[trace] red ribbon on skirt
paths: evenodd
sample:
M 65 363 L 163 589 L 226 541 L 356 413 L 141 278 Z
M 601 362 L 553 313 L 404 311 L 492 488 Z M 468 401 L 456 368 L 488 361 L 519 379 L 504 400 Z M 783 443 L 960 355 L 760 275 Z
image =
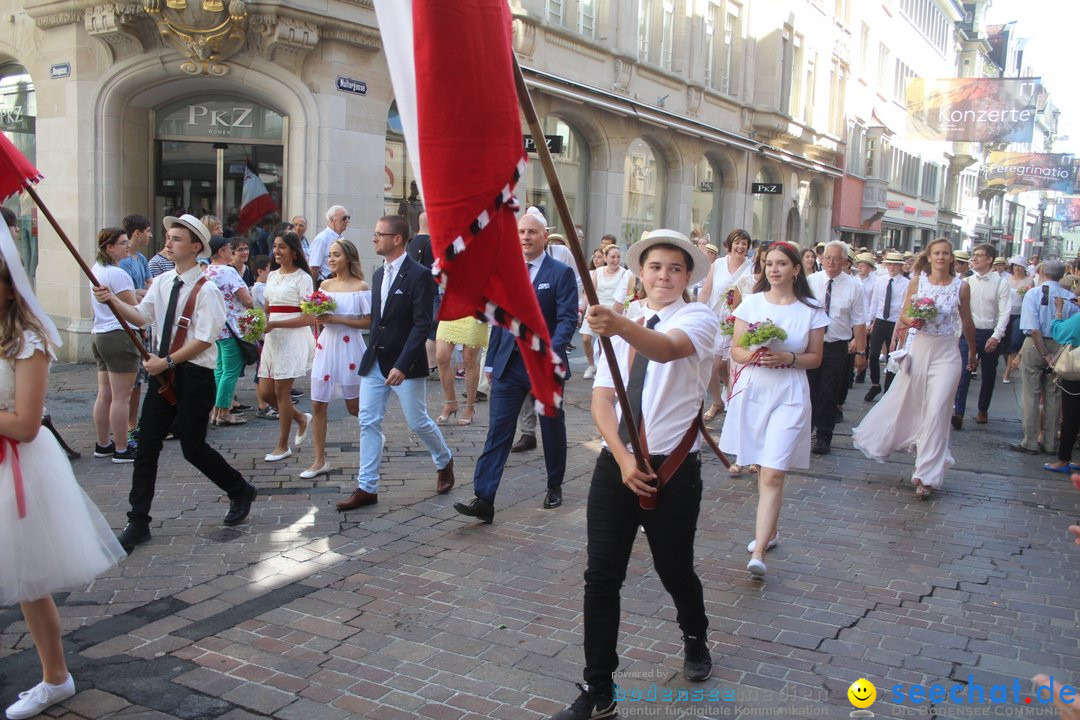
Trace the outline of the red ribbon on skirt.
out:
M 0 436 L 0 464 L 7 458 L 6 447 L 10 445 L 12 453 L 12 468 L 18 517 L 22 519 L 26 517 L 26 501 L 20 462 L 18 452 L 18 442 L 11 439 L 5 436 Z
M 301 308 L 297 306 L 270 305 L 268 308 L 269 313 L 296 313 L 301 312 Z

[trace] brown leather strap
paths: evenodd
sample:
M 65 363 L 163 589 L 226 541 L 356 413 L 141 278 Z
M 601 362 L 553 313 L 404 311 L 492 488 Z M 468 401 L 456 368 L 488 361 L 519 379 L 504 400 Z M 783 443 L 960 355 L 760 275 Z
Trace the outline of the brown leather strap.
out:
M 714 452 L 727 469 L 732 464 L 719 448 L 706 427 L 702 415 L 702 407 L 698 413 L 676 447 L 665 459 L 656 472 L 658 480 L 658 487 L 662 489 L 679 468 L 685 460 L 696 437 L 700 433 L 706 443 Z M 642 422 L 639 426 L 639 434 L 647 465 L 649 455 L 644 430 Z
M 196 302 L 197 296 L 200 291 L 203 284 L 207 282 L 207 278 L 203 275 L 196 283 L 192 291 L 186 301 L 181 316 L 177 321 L 177 328 L 174 334 L 170 348 L 170 354 L 177 351 L 183 346 L 186 341 L 187 330 L 190 325 Z

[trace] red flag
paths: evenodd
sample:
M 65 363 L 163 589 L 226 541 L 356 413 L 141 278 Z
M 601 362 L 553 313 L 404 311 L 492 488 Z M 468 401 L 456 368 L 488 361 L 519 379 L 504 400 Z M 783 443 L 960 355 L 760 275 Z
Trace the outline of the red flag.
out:
M 239 215 L 239 222 L 236 232 L 243 233 L 267 215 L 278 210 L 278 206 L 271 197 L 265 185 L 251 167 L 246 165 L 242 193 L 242 202 Z
M 26 182 L 36 183 L 44 179 L 41 174 L 2 132 L 0 135 L 0 202 L 21 191 Z
M 552 415 L 561 404 L 561 382 L 566 369 L 551 348 L 550 335 L 530 283 L 517 234 L 513 189 L 524 172 L 526 160 L 514 79 L 509 4 L 503 0 L 376 0 L 375 5 L 409 153 L 421 183 L 436 261 L 431 271 L 445 289 L 439 319 L 454 319 L 472 315 L 509 330 L 517 339 L 540 412 Z

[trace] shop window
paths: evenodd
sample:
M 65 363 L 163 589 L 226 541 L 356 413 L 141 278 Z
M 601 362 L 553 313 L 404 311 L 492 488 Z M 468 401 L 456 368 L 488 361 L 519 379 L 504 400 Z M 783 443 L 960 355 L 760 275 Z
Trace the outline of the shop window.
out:
M 722 178 L 708 158 L 703 157 L 694 165 L 694 181 L 692 195 L 692 227 L 718 246 L 725 235 L 721 223 L 721 198 Z
M 582 135 L 564 120 L 554 116 L 548 116 L 541 122 L 545 136 L 559 136 L 561 140 L 561 151 L 552 155 L 559 180 L 575 223 L 584 227 L 588 212 L 588 189 L 590 162 L 589 148 Z M 544 212 L 548 225 L 556 228 L 555 232 L 568 236 L 553 199 L 548 181 L 541 164 L 536 156 L 531 156 L 527 167 L 525 197 L 527 205 L 536 206 Z M 598 244 L 601 232 L 589 232 L 587 237 L 595 236 L 594 240 Z
M 623 197 L 624 213 L 622 237 L 627 245 L 639 239 L 643 232 L 660 228 L 663 222 L 664 188 L 665 184 L 664 169 L 656 154 L 645 140 L 637 137 L 629 146 L 624 165 L 624 193 Z
M 35 163 L 36 149 L 36 97 L 32 79 L 24 67 L 16 64 L 0 64 L 0 130 L 31 163 Z M 18 218 L 17 234 L 13 239 L 19 251 L 21 260 L 31 280 L 35 278 L 38 256 L 37 211 L 27 193 L 21 193 L 6 200 L 3 204 L 14 212 Z
M 775 234 L 774 217 L 781 199 L 780 195 L 755 194 L 753 198 L 752 235 L 753 240 L 770 241 L 780 240 Z M 754 182 L 770 184 L 779 182 L 772 171 L 766 168 L 762 168 L 755 177 Z
M 401 121 L 395 100 L 391 105 L 388 116 L 385 151 L 384 180 L 384 215 L 397 214 L 403 202 L 407 202 L 412 191 L 412 185 L 417 179 L 409 159 Z
M 819 234 L 821 232 L 819 224 L 821 213 L 821 204 L 819 183 L 804 181 L 800 183 L 798 199 L 798 209 L 803 222 L 802 234 L 803 244 L 810 245 L 829 240 L 828 238 Z

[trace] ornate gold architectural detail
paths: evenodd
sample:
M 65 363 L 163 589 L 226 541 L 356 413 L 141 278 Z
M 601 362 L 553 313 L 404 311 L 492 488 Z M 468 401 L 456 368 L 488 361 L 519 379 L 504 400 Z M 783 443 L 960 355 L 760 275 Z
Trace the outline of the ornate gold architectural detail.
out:
M 222 62 L 244 47 L 246 36 L 247 4 L 242 0 L 231 0 L 227 10 L 214 10 L 218 3 L 199 0 L 165 0 L 164 8 L 162 0 L 143 0 L 143 6 L 147 14 L 157 24 L 158 30 L 165 41 L 185 54 L 188 58 L 179 66 L 182 71 L 191 75 L 225 76 L 231 69 Z

